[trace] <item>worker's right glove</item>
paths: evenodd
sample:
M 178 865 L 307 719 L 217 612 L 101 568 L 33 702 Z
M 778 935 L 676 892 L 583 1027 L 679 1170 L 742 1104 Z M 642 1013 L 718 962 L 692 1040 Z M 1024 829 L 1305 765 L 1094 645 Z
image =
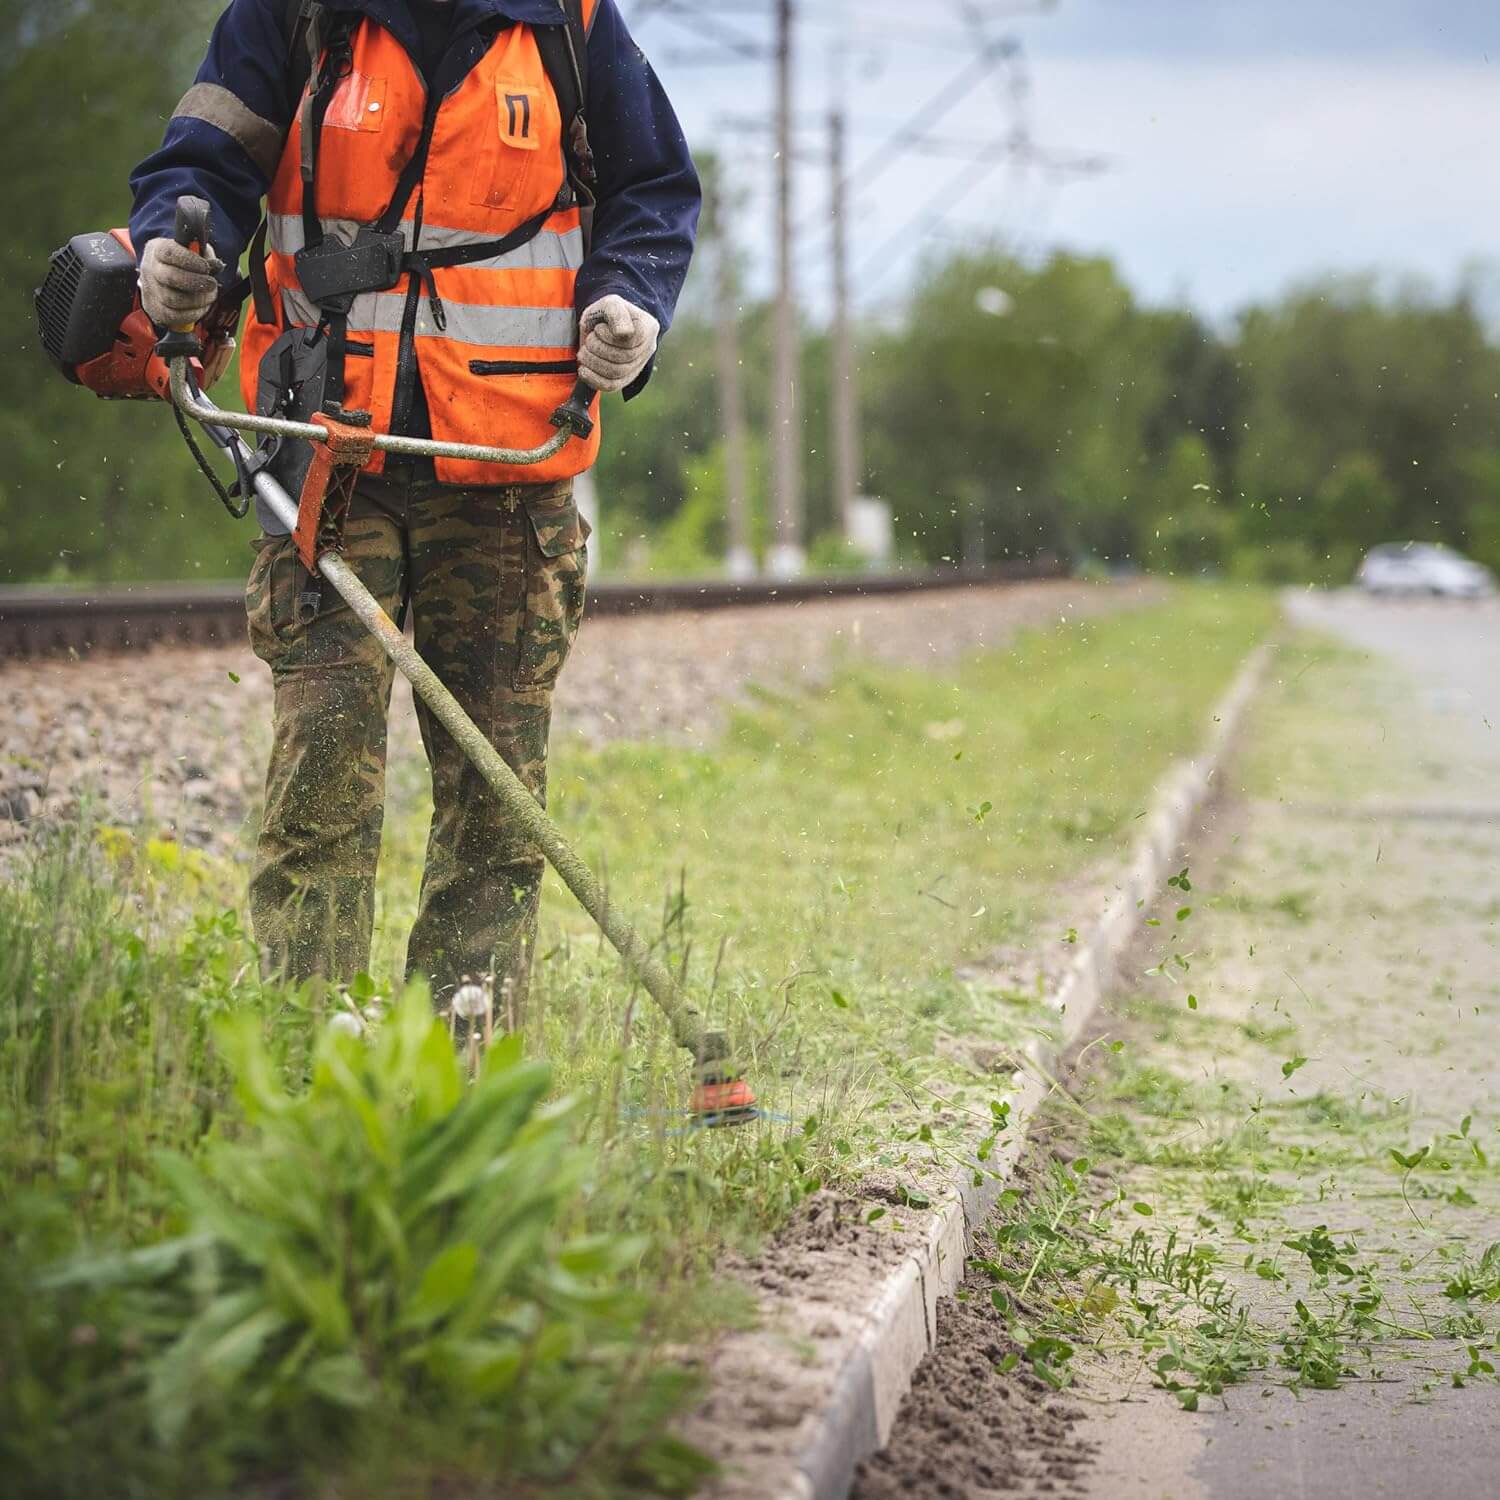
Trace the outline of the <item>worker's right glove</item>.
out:
M 616 294 L 611 294 L 596 301 L 585 310 L 580 321 L 581 339 L 578 360 L 580 374 L 596 389 L 603 392 L 616 392 L 626 389 L 642 374 L 657 349 L 660 327 L 658 319 Z
M 220 287 L 215 273 L 223 267 L 208 246 L 206 256 L 178 244 L 170 238 L 156 238 L 148 243 L 142 256 L 139 277 L 142 305 L 148 317 L 160 328 L 186 327 L 198 323 L 211 310 L 219 295 Z

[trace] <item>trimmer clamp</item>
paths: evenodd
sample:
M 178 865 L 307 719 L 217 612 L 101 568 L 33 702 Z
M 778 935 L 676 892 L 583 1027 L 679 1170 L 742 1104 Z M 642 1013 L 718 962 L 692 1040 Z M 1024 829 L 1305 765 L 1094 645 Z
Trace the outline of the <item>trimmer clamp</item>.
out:
M 313 445 L 313 455 L 300 495 L 297 525 L 292 535 L 300 558 L 309 573 L 316 573 L 319 559 L 327 552 L 341 550 L 345 523 L 358 477 L 370 459 L 375 447 L 370 412 L 345 412 L 337 408 L 311 415 L 310 423 L 325 430 L 327 439 Z

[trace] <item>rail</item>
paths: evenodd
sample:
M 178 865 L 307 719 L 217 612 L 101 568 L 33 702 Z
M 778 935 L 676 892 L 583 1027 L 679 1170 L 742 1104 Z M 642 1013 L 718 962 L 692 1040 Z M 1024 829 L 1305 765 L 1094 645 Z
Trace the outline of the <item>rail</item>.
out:
M 0 588 L 0 661 L 112 651 L 136 651 L 158 645 L 209 645 L 241 642 L 245 635 L 243 590 L 233 583 L 193 585 L 146 584 L 105 589 Z M 1003 585 L 1062 576 L 1063 568 L 1054 558 L 992 564 L 982 571 L 958 570 L 806 578 L 793 581 L 608 581 L 590 586 L 588 608 L 590 618 L 619 618 L 633 615 L 746 607 L 789 606 L 807 602 L 911 593 L 941 589 Z

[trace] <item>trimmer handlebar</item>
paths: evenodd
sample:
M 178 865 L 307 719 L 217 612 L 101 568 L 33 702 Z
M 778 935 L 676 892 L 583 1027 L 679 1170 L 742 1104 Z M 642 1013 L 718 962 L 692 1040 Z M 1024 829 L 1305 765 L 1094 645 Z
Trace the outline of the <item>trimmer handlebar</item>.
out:
M 596 390 L 580 376 L 567 400 L 549 418 L 558 434 L 533 449 L 509 449 L 378 434 L 372 440 L 375 450 L 427 458 L 446 458 L 519 467 L 541 464 L 557 454 L 573 437 L 585 441 L 592 436 L 595 424 L 591 409 Z M 171 398 L 181 411 L 198 421 L 219 427 L 321 443 L 328 442 L 328 430 L 321 426 L 265 416 L 225 412 L 200 397 L 189 377 L 188 358 L 202 353 L 192 328 L 170 332 L 156 349 L 171 365 Z M 177 244 L 204 252 L 211 238 L 211 205 L 204 199 L 185 195 L 177 200 L 174 235 Z
M 174 230 L 174 239 L 179 246 L 203 253 L 210 242 L 211 205 L 205 199 L 184 195 L 177 200 Z
M 557 454 L 574 438 L 585 439 L 591 435 L 594 424 L 589 408 L 596 392 L 581 378 L 567 401 L 555 411 L 550 422 L 559 430 L 541 446 L 525 450 L 455 443 L 376 433 L 372 446 L 379 451 L 418 457 L 445 458 L 516 467 L 539 465 Z M 249 413 L 224 411 L 201 396 L 192 383 L 186 351 L 171 355 L 171 399 L 182 412 L 201 423 L 246 432 L 272 435 L 322 444 L 328 440 L 328 430 L 318 425 Z

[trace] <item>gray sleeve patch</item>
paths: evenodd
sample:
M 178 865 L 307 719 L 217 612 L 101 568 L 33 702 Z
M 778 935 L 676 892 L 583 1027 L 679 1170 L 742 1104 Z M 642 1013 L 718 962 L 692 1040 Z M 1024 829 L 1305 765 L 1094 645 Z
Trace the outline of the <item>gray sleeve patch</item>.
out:
M 285 132 L 253 111 L 228 89 L 210 83 L 198 83 L 188 90 L 174 111 L 174 118 L 196 119 L 222 130 L 241 146 L 268 180 L 274 178 L 279 163 Z

